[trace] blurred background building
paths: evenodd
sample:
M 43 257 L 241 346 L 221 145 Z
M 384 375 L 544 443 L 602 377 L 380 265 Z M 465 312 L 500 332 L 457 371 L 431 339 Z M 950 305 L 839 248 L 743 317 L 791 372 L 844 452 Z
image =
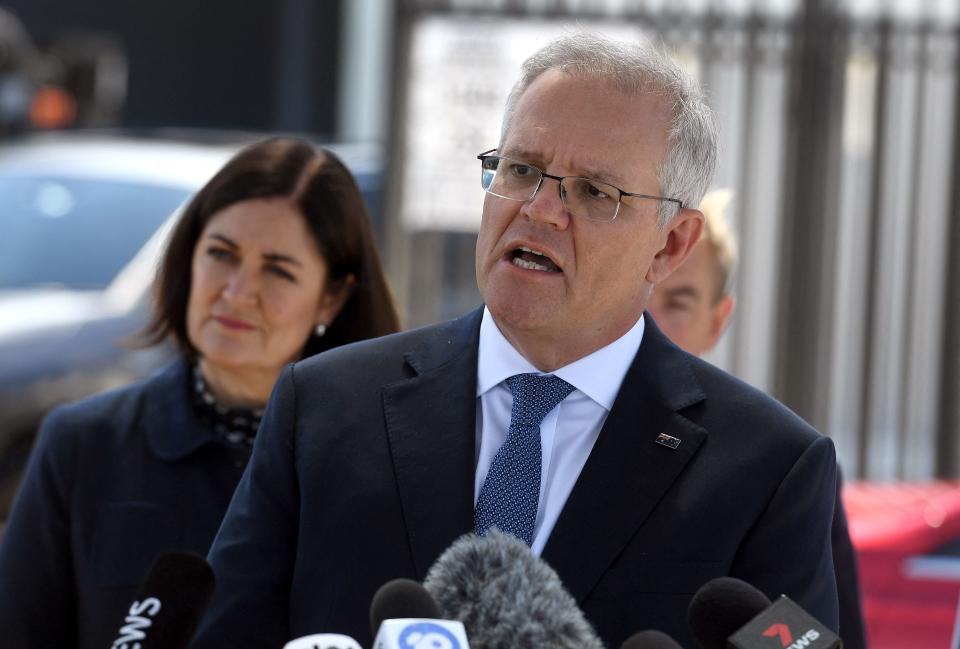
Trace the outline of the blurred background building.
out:
M 131 3 L 118 0 L 0 0 L 19 22 L 0 16 L 0 137 L 52 127 L 191 138 L 192 129 L 241 131 L 310 133 L 316 140 L 370 143 L 382 153 L 368 196 L 386 196 L 374 209 L 379 238 L 408 327 L 462 314 L 480 303 L 474 280 L 473 251 L 482 200 L 476 154 L 497 145 L 502 107 L 523 58 L 563 30 L 578 26 L 629 39 L 643 34 L 663 41 L 704 85 L 721 122 L 722 154 L 716 184 L 736 190 L 729 216 L 740 240 L 741 260 L 734 280 L 738 303 L 731 327 L 710 360 L 779 398 L 835 440 L 846 477 L 880 481 L 960 478 L 960 254 L 960 4 L 955 0 L 284 0 Z

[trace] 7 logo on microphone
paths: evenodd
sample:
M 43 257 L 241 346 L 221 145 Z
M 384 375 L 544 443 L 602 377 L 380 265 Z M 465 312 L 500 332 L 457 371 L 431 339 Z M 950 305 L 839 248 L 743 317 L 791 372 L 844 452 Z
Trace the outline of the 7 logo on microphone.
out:
M 729 645 L 735 649 L 842 649 L 842 642 L 837 636 L 784 595 L 777 600 L 728 639 Z

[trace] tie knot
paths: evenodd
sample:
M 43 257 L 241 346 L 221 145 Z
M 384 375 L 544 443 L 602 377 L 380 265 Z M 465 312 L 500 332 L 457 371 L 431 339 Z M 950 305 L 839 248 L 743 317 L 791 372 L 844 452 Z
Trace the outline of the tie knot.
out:
M 574 390 L 573 386 L 565 381 L 553 375 L 541 375 L 529 373 L 510 376 L 506 381 L 513 395 L 513 402 L 511 416 L 511 420 L 525 426 L 538 427 L 546 415 Z

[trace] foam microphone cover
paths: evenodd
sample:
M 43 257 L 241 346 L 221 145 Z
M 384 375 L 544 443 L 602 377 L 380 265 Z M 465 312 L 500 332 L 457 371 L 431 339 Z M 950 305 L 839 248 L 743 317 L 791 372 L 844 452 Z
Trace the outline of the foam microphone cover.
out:
M 570 594 L 565 590 L 556 572 L 540 559 L 532 555 L 529 546 L 512 536 L 492 528 L 484 538 L 471 534 L 463 536 L 442 554 L 428 572 L 424 586 L 437 602 L 444 616 L 462 621 L 466 628 L 472 649 L 512 649 L 516 647 L 550 647 L 554 649 L 603 649 L 603 645 Z
M 718 577 L 704 584 L 693 597 L 688 608 L 687 618 L 694 635 L 704 649 L 726 649 L 728 638 L 769 606 L 771 602 L 764 594 L 753 586 L 741 580 L 730 577 Z
M 621 649 L 684 649 L 675 640 L 665 633 L 658 630 L 647 630 L 637 633 L 631 636 L 621 645 Z
M 436 602 L 427 590 L 418 582 L 408 579 L 395 579 L 381 586 L 375 594 L 371 602 L 370 615 L 371 635 L 376 636 L 383 622 L 389 619 L 424 618 L 439 619 L 443 617 Z
M 169 552 L 158 557 L 148 573 L 120 628 L 114 647 L 128 646 L 143 649 L 186 649 L 209 603 L 215 584 L 214 574 L 208 563 L 198 555 L 186 552 Z

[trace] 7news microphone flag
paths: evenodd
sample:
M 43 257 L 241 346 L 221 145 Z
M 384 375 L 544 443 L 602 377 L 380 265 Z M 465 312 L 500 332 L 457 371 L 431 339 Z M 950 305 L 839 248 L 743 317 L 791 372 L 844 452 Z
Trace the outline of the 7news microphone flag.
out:
M 704 584 L 693 597 L 688 608 L 688 620 L 692 631 L 704 649 L 842 649 L 842 642 L 838 636 L 786 596 L 782 596 L 773 603 L 760 591 L 744 581 L 730 577 L 719 577 Z

